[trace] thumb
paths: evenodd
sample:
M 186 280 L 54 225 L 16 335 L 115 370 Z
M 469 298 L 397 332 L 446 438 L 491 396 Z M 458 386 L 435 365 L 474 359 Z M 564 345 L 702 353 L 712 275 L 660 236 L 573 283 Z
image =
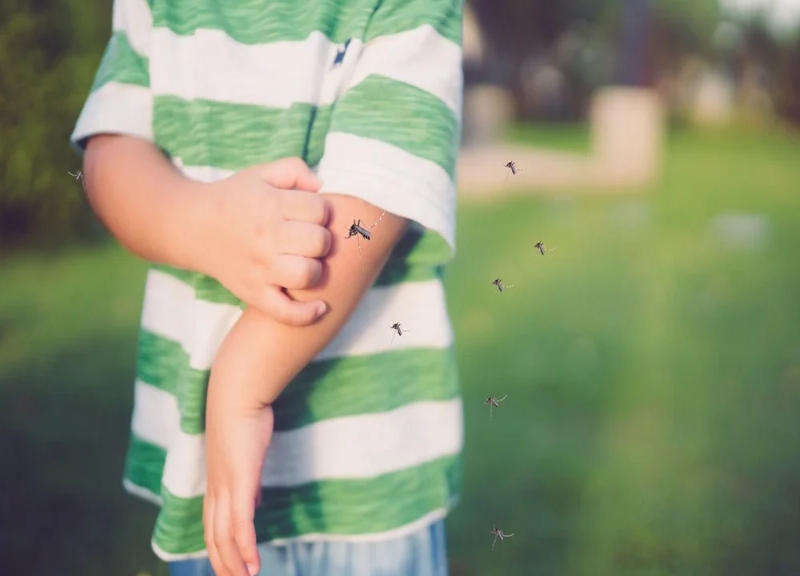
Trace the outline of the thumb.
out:
M 270 286 L 265 288 L 260 301 L 253 303 L 257 308 L 280 323 L 293 326 L 305 326 L 314 322 L 327 311 L 327 305 L 321 300 L 302 302 L 293 300 L 279 288 L 274 286 Z
M 304 161 L 298 157 L 291 157 L 278 160 L 274 162 L 258 166 L 257 170 L 262 179 L 269 184 L 277 188 L 299 190 L 311 192 L 316 192 L 321 188 L 322 183 Z

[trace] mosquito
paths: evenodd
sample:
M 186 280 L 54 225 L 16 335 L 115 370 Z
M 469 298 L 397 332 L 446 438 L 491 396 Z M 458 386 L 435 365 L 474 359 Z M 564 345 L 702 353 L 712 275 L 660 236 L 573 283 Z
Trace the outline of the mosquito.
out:
M 504 289 L 515 286 L 513 285 L 504 285 L 499 277 L 492 282 L 493 285 L 497 286 L 498 289 L 501 293 Z
M 494 526 L 490 533 L 492 533 L 495 537 L 492 546 L 492 552 L 498 538 L 503 541 L 506 537 L 511 537 L 515 534 L 507 534 L 503 533 L 502 529 L 501 529 L 496 526 Z
M 82 185 L 85 191 L 85 183 L 84 178 L 85 174 L 83 170 L 78 170 L 74 175 L 73 173 L 68 171 L 68 174 L 73 177 L 77 180 L 81 180 Z
M 554 251 L 556 249 L 554 248 L 545 248 L 543 242 L 539 241 L 533 246 L 540 251 L 543 256 L 546 252 Z
M 491 396 L 487 398 L 485 403 L 490 406 L 490 420 L 492 417 L 492 413 L 493 407 L 499 407 L 499 403 L 506 399 L 507 395 L 500 399 L 497 399 L 496 396 Z
M 348 229 L 348 236 L 343 239 L 348 239 L 351 237 L 356 236 L 358 245 L 359 255 L 361 255 L 360 242 L 360 237 L 364 237 L 366 241 L 371 239 L 370 229 L 377 225 L 382 219 L 383 215 L 385 215 L 385 210 L 376 222 L 365 229 L 361 224 L 361 220 L 354 220 L 353 224 Z
M 396 322 L 391 326 L 389 327 L 394 331 L 390 345 L 391 345 L 395 336 L 395 334 L 401 336 L 402 336 L 404 332 L 409 332 L 412 330 L 404 329 L 402 328 L 400 323 Z
M 515 162 L 514 161 L 510 161 L 503 166 L 509 169 L 510 173 L 516 175 L 518 171 L 522 171 L 522 168 L 517 167 Z M 507 172 L 507 176 L 508 178 L 508 174 Z

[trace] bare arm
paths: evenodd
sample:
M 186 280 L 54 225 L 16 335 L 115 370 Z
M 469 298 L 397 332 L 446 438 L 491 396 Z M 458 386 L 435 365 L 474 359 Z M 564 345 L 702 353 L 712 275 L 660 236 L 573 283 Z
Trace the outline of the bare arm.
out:
M 324 308 L 321 301 L 299 303 L 290 299 L 280 288 L 308 288 L 318 281 L 322 266 L 318 259 L 327 253 L 328 234 L 322 225 L 328 220 L 327 204 L 322 196 L 312 193 L 319 189 L 319 181 L 300 158 L 285 158 L 268 164 L 251 167 L 208 185 L 184 177 L 154 145 L 136 137 L 99 135 L 90 139 L 85 156 L 85 176 L 89 201 L 99 218 L 119 241 L 133 253 L 147 260 L 197 272 L 213 277 L 240 299 L 283 323 L 305 325 L 315 320 Z
M 289 291 L 290 296 L 297 301 L 322 300 L 328 304 L 328 312 L 314 324 L 303 327 L 294 327 L 281 324 L 253 308 L 247 308 L 222 344 L 212 369 L 212 384 L 209 390 L 209 406 L 218 402 L 249 410 L 272 403 L 284 388 L 340 331 L 378 275 L 407 226 L 407 220 L 386 212 L 378 225 L 371 229 L 371 241 L 361 240 L 361 257 L 358 250 L 356 237 L 345 239 L 348 227 L 359 218 L 367 227 L 379 219 L 381 210 L 357 198 L 338 195 L 325 195 L 330 198 L 331 216 L 328 226 L 332 240 L 331 250 L 325 260 L 321 283 L 312 289 Z M 219 397 L 222 389 L 225 397 Z
M 136 255 L 147 260 L 186 269 L 199 270 L 193 250 L 206 225 L 209 198 L 201 185 L 184 177 L 154 144 L 135 137 L 103 134 L 89 139 L 84 158 L 86 192 L 90 204 L 100 220 L 119 241 L 124 246 Z

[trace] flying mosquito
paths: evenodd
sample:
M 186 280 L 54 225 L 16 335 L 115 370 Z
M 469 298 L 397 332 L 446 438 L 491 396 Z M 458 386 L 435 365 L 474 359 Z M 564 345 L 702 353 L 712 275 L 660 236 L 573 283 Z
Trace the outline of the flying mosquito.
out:
M 401 336 L 402 336 L 404 332 L 409 332 L 412 330 L 404 329 L 402 328 L 400 323 L 396 322 L 391 326 L 390 327 L 394 332 L 392 336 L 392 341 L 391 339 L 390 346 L 393 341 L 395 334 Z
M 85 191 L 85 183 L 84 178 L 85 174 L 83 170 L 78 170 L 75 174 L 72 173 L 68 171 L 68 174 L 73 177 L 77 180 L 80 180 Z
M 507 534 L 503 533 L 502 529 L 501 529 L 496 526 L 494 526 L 490 533 L 492 533 L 495 537 L 492 546 L 492 552 L 498 538 L 503 541 L 505 538 L 514 536 L 514 534 Z
M 539 241 L 533 246 L 540 251 L 543 256 L 546 252 L 554 251 L 556 249 L 554 248 L 545 248 L 543 242 Z
M 491 396 L 486 399 L 485 403 L 490 406 L 490 420 L 492 417 L 492 413 L 493 407 L 499 407 L 499 403 L 506 399 L 507 395 L 500 399 L 497 399 L 496 396 Z
M 514 161 L 510 161 L 503 166 L 508 168 L 510 173 L 516 175 L 518 171 L 522 171 L 522 168 L 517 167 L 515 162 Z M 508 174 L 507 172 L 507 176 L 508 178 Z
M 515 286 L 513 285 L 504 285 L 499 277 L 492 282 L 493 285 L 497 286 L 498 289 L 501 293 L 504 289 Z
M 358 245 L 359 255 L 361 255 L 360 242 L 360 237 L 364 237 L 366 241 L 371 239 L 371 234 L 369 230 L 378 224 L 382 219 L 383 215 L 385 215 L 385 210 L 376 222 L 365 229 L 361 224 L 361 220 L 354 220 L 353 224 L 348 229 L 348 236 L 343 239 L 348 239 L 356 235 Z

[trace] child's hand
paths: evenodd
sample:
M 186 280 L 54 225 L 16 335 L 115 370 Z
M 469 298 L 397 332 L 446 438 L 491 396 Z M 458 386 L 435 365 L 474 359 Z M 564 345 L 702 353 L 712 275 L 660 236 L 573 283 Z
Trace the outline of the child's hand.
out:
M 328 202 L 316 193 L 322 184 L 300 158 L 286 158 L 275 162 L 250 168 L 208 185 L 205 206 L 210 212 L 207 244 L 199 247 L 198 270 L 213 277 L 244 302 L 261 310 L 281 323 L 300 326 L 312 323 L 326 310 L 322 300 L 303 302 L 292 301 L 281 289 L 306 289 L 317 285 L 322 271 L 322 263 L 316 259 L 326 257 L 331 244 L 330 235 L 325 225 L 329 216 Z
M 260 500 L 260 480 L 265 457 L 273 432 L 273 413 L 271 405 L 253 410 L 231 405 L 236 399 L 223 398 L 218 384 L 215 388 L 220 394 L 213 398 L 210 387 L 206 418 L 206 446 L 207 484 L 203 508 L 203 517 L 205 541 L 211 563 L 216 576 L 244 576 L 257 574 L 260 568 L 254 524 L 254 511 Z

